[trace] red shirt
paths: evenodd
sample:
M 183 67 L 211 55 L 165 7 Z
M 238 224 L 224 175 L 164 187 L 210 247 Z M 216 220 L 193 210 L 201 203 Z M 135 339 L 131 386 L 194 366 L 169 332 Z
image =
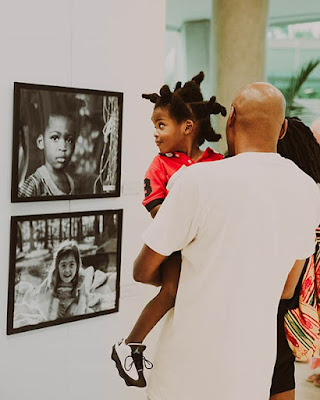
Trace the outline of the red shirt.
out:
M 214 161 L 223 159 L 223 156 L 210 148 L 207 148 L 199 159 L 195 162 L 185 154 L 181 152 L 168 153 L 164 154 L 159 154 L 154 158 L 145 175 L 144 183 L 145 197 L 142 203 L 147 209 L 149 212 L 156 206 L 163 202 L 168 193 L 167 184 L 172 175 L 184 165 L 189 166 L 196 163 L 203 162 Z

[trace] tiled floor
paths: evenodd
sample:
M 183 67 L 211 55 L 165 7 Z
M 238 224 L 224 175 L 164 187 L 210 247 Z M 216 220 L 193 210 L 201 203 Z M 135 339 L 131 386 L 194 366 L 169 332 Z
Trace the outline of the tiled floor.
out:
M 310 369 L 309 364 L 296 362 L 296 367 L 295 365 L 296 371 L 295 375 L 296 381 L 296 400 L 320 400 L 320 388 L 314 386 L 313 384 L 306 382 L 307 377 L 313 373 Z M 320 373 L 320 369 L 316 369 L 315 373 Z

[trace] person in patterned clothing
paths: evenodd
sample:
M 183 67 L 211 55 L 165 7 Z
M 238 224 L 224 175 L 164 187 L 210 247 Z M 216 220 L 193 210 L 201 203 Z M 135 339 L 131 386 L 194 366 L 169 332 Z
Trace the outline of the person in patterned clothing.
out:
M 319 350 L 320 291 L 320 253 L 319 249 L 320 237 L 320 226 L 316 231 L 316 246 L 314 255 L 307 259 L 293 297 L 289 300 L 281 300 L 279 304 L 278 315 L 277 357 L 273 375 L 270 394 L 272 400 L 294 400 L 295 385 L 294 372 L 294 364 L 295 358 L 302 360 L 313 360 L 314 355 L 320 357 Z M 320 180 L 320 169 L 319 165 L 320 153 L 320 147 L 309 128 L 298 118 L 288 118 L 288 128 L 286 136 L 278 144 L 278 153 L 282 156 L 293 161 L 296 165 L 312 178 L 319 186 Z M 307 380 L 316 384 L 320 377 L 318 374 L 312 374 Z M 317 365 L 317 361 L 313 361 L 311 365 Z

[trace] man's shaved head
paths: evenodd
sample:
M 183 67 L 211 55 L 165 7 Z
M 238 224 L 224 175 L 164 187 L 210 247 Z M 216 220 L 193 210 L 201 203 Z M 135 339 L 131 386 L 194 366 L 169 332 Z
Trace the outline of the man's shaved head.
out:
M 270 84 L 262 82 L 257 82 L 246 86 L 241 89 L 233 100 L 230 115 L 227 125 L 228 145 L 239 149 L 231 149 L 233 153 L 241 151 L 269 151 L 276 148 L 276 144 L 280 136 L 284 135 L 286 127 L 285 116 L 285 100 L 283 95 L 277 88 Z M 250 150 L 245 150 L 247 145 Z

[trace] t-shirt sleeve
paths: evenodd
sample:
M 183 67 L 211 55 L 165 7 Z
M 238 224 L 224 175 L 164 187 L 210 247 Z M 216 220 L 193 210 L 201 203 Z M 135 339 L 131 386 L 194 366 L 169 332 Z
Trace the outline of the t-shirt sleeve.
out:
M 144 187 L 145 197 L 142 203 L 147 209 L 149 212 L 156 206 L 162 203 L 166 197 L 167 191 L 166 189 L 167 179 L 166 173 L 161 163 L 160 157 L 158 156 L 154 158 L 145 175 L 144 183 Z
M 156 252 L 162 255 L 167 256 L 186 247 L 196 237 L 199 225 L 199 193 L 196 180 L 191 177 L 189 173 L 184 173 L 175 184 L 163 203 L 155 218 L 143 234 L 142 238 L 146 245 Z

